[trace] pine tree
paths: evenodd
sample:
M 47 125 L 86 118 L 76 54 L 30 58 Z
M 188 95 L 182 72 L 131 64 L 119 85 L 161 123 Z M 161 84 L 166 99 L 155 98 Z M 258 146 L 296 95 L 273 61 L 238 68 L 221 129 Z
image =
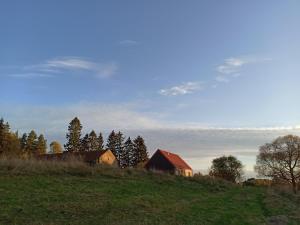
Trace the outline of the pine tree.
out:
M 125 164 L 125 167 L 131 167 L 135 166 L 135 161 L 136 163 L 134 151 L 134 146 L 133 142 L 132 142 L 130 137 L 128 137 L 128 138 L 124 144 L 124 153 L 125 155 L 123 156 Z
M 63 149 L 62 151 L 62 147 L 61 144 L 57 141 L 53 141 L 52 143 L 51 141 L 50 148 L 50 153 L 54 154 L 61 153 L 62 153 Z
M 31 156 L 36 155 L 37 151 L 37 136 L 34 130 L 32 130 L 29 134 L 27 139 L 25 152 L 28 157 L 33 157 Z
M 95 151 L 100 150 L 99 145 L 99 144 L 98 140 L 97 135 L 94 130 L 92 130 L 89 135 L 88 141 L 89 143 L 90 149 L 88 150 L 93 151 Z
M 98 140 L 99 150 L 103 150 L 104 148 L 104 142 L 102 134 L 103 133 L 99 133 Z
M 79 119 L 76 116 L 70 123 L 68 127 L 68 133 L 66 134 L 67 142 L 64 147 L 68 151 L 73 151 L 77 152 L 81 150 L 81 140 L 80 142 L 82 126 Z
M 145 144 L 144 139 L 140 136 L 138 136 L 134 141 L 134 149 L 135 147 L 134 154 L 136 159 L 135 164 L 136 167 L 138 164 L 146 162 L 149 159 L 148 156 L 147 148 Z
M 116 157 L 119 163 L 119 166 L 122 168 L 124 168 L 125 164 L 125 158 L 124 160 L 125 155 L 124 148 L 124 139 L 125 139 L 123 134 L 119 131 L 116 135 L 116 140 L 115 147 L 116 153 Z
M 112 151 L 112 152 L 115 156 L 116 157 L 117 157 L 116 148 L 116 134 L 114 130 L 110 133 L 110 134 L 107 140 L 106 148 Z
M 39 135 L 37 142 L 36 149 L 36 154 L 46 154 L 47 148 L 47 142 L 43 135 L 41 135 L 43 134 Z
M 9 124 L 4 122 L 4 120 L 2 117 L 0 120 L 0 153 L 3 152 L 7 151 L 6 149 L 8 145 L 10 130 Z
M 90 150 L 89 139 L 89 134 L 86 134 L 80 141 L 81 150 L 79 151 L 88 151 Z
M 23 152 L 25 151 L 27 142 L 27 135 L 25 132 L 20 139 L 20 146 Z

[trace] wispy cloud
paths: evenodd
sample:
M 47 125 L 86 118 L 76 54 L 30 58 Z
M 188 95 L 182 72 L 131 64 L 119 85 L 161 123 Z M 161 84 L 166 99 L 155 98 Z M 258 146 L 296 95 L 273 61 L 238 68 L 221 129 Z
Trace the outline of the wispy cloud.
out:
M 228 83 L 229 81 L 229 79 L 225 76 L 220 75 L 215 78 L 215 79 L 217 82 Z
M 222 74 L 232 74 L 238 72 L 242 66 L 249 63 L 249 61 L 241 58 L 228 58 L 227 60 L 226 58 L 223 64 L 218 66 L 217 69 L 218 72 Z
M 16 73 L 14 74 L 10 74 L 7 76 L 17 78 L 27 79 L 40 78 L 50 78 L 54 76 L 50 74 L 38 73 Z
M 132 46 L 137 45 L 140 43 L 134 40 L 126 39 L 127 40 L 123 40 L 119 41 L 119 45 L 126 46 Z
M 33 71 L 37 71 L 47 73 L 53 74 L 62 73 L 66 71 L 76 72 L 80 72 L 84 71 L 90 73 L 95 76 L 100 78 L 109 77 L 113 75 L 117 72 L 118 68 L 117 64 L 113 62 L 111 63 L 100 63 L 82 58 L 78 57 L 60 57 L 54 59 L 48 60 L 43 63 L 24 67 L 25 70 Z
M 229 82 L 231 78 L 235 78 L 240 76 L 242 68 L 246 66 L 247 65 L 260 63 L 272 60 L 269 58 L 265 58 L 253 57 L 245 56 L 243 57 L 232 57 L 225 59 L 223 64 L 217 66 L 215 70 L 219 73 L 216 77 L 215 80 L 218 82 L 228 83 Z
M 91 129 L 108 131 L 114 129 L 130 130 L 133 129 L 154 129 L 163 127 L 163 122 L 153 116 L 143 112 L 139 112 L 138 106 L 129 103 L 119 104 L 105 104 L 99 103 L 81 102 L 81 103 L 61 105 L 57 106 L 45 105 L 34 106 L 30 105 L 0 105 L 0 117 L 3 116 L 8 120 L 14 122 L 15 128 L 23 132 L 27 131 L 29 128 L 34 129 L 40 132 L 44 132 L 52 135 L 55 134 L 62 134 L 66 131 L 66 126 L 73 117 L 78 116 L 86 128 Z M 31 116 L 25 117 L 27 118 L 21 116 L 22 112 Z
M 158 92 L 162 95 L 167 96 L 172 96 L 183 95 L 190 94 L 192 93 L 203 89 L 203 83 L 199 82 L 187 82 L 180 85 L 165 89 L 162 89 Z

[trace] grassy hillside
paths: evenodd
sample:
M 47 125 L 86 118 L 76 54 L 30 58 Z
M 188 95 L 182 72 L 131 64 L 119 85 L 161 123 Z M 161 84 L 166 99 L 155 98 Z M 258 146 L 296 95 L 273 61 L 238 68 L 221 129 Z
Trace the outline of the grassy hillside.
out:
M 197 179 L 187 179 L 179 177 L 128 170 L 113 170 L 105 168 L 88 168 L 82 165 L 44 165 L 28 164 L 5 162 L 0 162 L 0 224 L 112 224 L 170 224 L 216 224 L 220 225 L 239 224 L 280 224 L 275 222 L 289 221 L 283 224 L 300 224 L 300 199 L 292 195 L 281 193 L 266 188 L 250 187 L 241 187 L 224 182 L 205 178 Z

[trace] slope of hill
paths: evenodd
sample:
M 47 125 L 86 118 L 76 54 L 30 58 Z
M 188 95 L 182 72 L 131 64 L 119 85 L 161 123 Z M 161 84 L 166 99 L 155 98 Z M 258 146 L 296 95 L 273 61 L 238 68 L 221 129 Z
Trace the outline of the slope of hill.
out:
M 52 169 L 37 166 L 28 169 L 29 165 L 13 165 L 0 162 L 0 224 L 101 224 L 130 224 L 134 225 L 141 224 L 198 224 L 216 224 L 220 225 L 239 224 L 300 224 L 300 202 L 298 197 L 289 194 L 279 193 L 270 189 L 255 187 L 242 187 L 225 182 L 206 178 L 190 179 L 135 170 L 112 170 L 107 168 L 89 169 L 84 166 L 80 167 L 75 166 L 71 167 L 52 165 Z

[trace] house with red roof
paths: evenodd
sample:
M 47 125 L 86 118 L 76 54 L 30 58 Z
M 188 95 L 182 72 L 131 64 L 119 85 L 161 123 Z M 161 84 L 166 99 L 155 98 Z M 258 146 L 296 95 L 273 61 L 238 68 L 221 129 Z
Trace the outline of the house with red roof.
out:
M 146 163 L 145 168 L 148 170 L 161 171 L 166 172 L 171 174 L 180 175 L 188 177 L 193 176 L 193 171 L 191 167 L 178 155 L 164 150 L 158 149 L 153 155 L 150 160 Z

